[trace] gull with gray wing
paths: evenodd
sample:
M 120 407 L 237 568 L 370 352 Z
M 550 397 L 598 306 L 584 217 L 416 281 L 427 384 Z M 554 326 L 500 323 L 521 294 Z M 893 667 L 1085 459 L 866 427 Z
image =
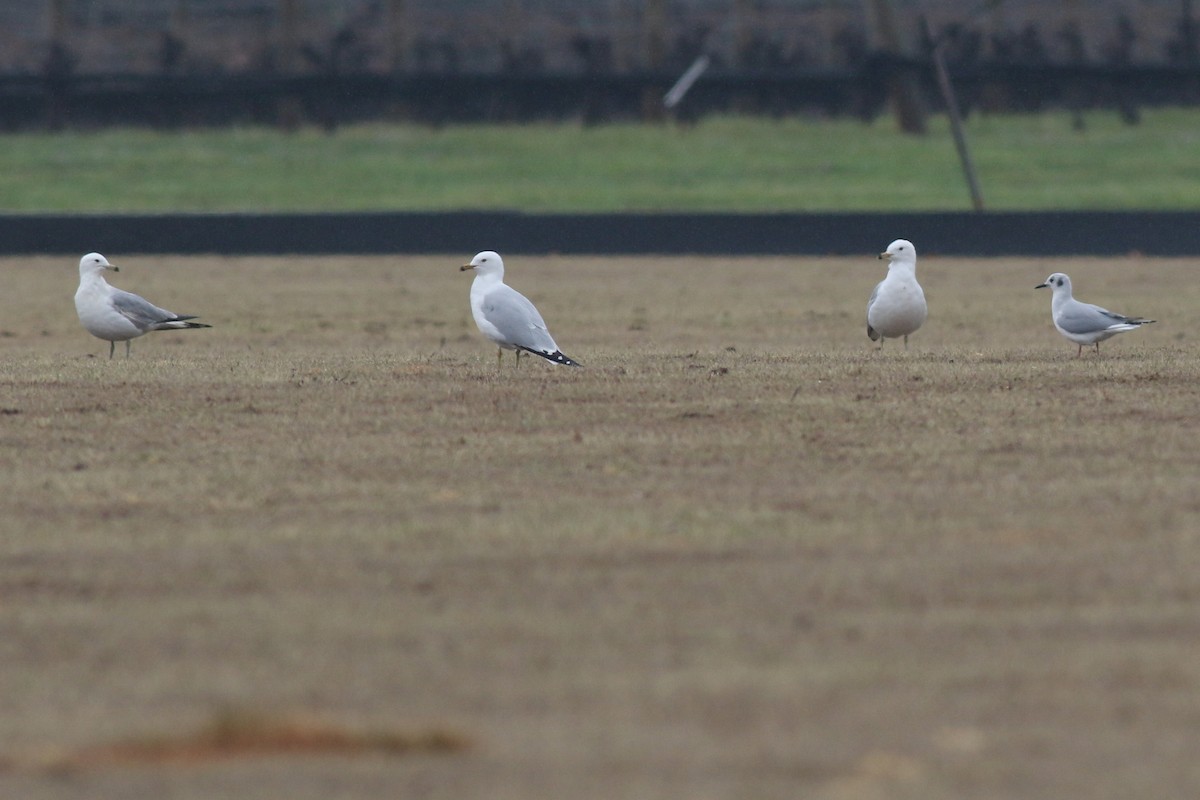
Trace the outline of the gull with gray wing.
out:
M 499 254 L 493 251 L 483 251 L 474 256 L 471 262 L 460 267 L 461 271 L 474 270 L 476 274 L 470 292 L 470 302 L 473 318 L 482 334 L 498 345 L 498 367 L 501 362 L 503 350 L 515 350 L 518 368 L 521 352 L 532 353 L 558 365 L 582 366 L 561 352 L 536 307 L 524 296 L 504 283 L 504 264 Z
M 879 341 L 882 348 L 882 339 L 903 337 L 906 350 L 908 343 L 908 336 L 921 327 L 927 317 L 927 306 L 923 290 L 915 278 L 916 252 L 912 243 L 903 239 L 896 239 L 878 258 L 889 260 L 887 276 L 873 290 L 867 303 L 867 334 L 871 341 Z
M 1119 333 L 1136 329 L 1155 320 L 1121 315 L 1096 305 L 1082 302 L 1073 298 L 1071 280 L 1065 273 L 1054 273 L 1034 289 L 1051 288 L 1052 292 L 1051 308 L 1053 324 L 1060 334 L 1078 346 L 1077 357 L 1081 356 L 1083 345 L 1094 345 L 1099 354 L 1099 343 Z
M 130 354 L 130 341 L 149 332 L 165 330 L 207 328 L 211 325 L 188 321 L 195 319 L 195 315 L 180 315 L 153 305 L 138 295 L 112 287 L 102 276 L 105 271 L 119 271 L 118 267 L 109 263 L 100 253 L 90 253 L 82 257 L 79 265 L 80 283 L 75 296 L 75 305 L 79 319 L 85 329 L 96 337 L 110 342 L 110 360 L 115 352 L 115 341 L 125 341 L 127 359 Z

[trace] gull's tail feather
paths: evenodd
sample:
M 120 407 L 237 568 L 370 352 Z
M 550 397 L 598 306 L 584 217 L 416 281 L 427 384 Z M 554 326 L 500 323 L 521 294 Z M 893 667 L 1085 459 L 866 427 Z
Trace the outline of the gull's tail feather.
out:
M 1153 323 L 1157 321 L 1141 318 L 1123 318 L 1120 322 L 1113 325 L 1109 326 L 1108 330 L 1115 331 L 1130 331 L 1135 330 L 1143 325 Z
M 1108 317 L 1114 320 L 1118 323 L 1134 326 L 1153 323 L 1157 321 L 1141 317 L 1133 317 L 1122 315 L 1107 311 L 1103 311 L 1104 316 Z
M 552 353 L 543 352 L 524 347 L 519 347 L 519 349 L 542 357 L 554 363 L 567 366 L 582 367 L 582 365 L 568 357 L 560 351 L 556 351 Z
M 867 335 L 871 341 L 876 341 L 880 339 L 880 335 L 869 323 L 867 326 Z
M 188 329 L 207 328 L 213 327 L 208 324 L 185 321 L 194 317 L 185 317 L 179 319 L 161 322 L 156 324 L 153 329 L 158 330 Z

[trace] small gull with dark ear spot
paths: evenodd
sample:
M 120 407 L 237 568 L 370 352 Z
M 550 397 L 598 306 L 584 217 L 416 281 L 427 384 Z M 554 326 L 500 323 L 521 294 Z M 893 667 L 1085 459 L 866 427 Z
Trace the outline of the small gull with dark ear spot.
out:
M 1119 333 L 1136 329 L 1143 325 L 1154 323 L 1154 320 L 1137 317 L 1129 317 L 1109 311 L 1099 306 L 1073 299 L 1071 280 L 1065 273 L 1054 273 L 1034 289 L 1052 288 L 1052 318 L 1055 328 L 1066 338 L 1078 346 L 1077 357 L 1081 356 L 1083 345 L 1093 345 L 1099 354 L 1099 343 Z

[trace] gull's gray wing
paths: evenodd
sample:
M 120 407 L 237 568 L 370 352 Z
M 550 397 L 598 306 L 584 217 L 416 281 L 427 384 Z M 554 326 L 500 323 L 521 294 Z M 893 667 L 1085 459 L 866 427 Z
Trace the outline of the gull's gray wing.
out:
M 154 330 L 163 323 L 191 319 L 195 319 L 194 315 L 185 316 L 176 314 L 156 306 L 138 295 L 120 290 L 115 290 L 111 297 L 114 308 L 141 330 L 145 331 Z
M 868 313 L 876 300 L 883 282 L 881 280 L 874 288 L 868 300 L 867 305 L 867 309 Z
M 878 341 L 880 336 L 876 330 L 871 326 L 870 319 L 871 309 L 876 300 L 883 282 L 882 281 L 875 286 L 868 300 L 867 307 L 867 332 L 868 338 L 872 341 Z
M 482 310 L 485 319 L 499 331 L 507 344 L 540 352 L 555 353 L 558 349 L 542 317 L 531 301 L 507 285 L 501 284 L 484 296 Z
M 1068 333 L 1082 335 L 1100 332 L 1118 325 L 1141 325 L 1145 320 L 1126 317 L 1095 305 L 1072 300 L 1063 306 L 1055 322 L 1064 331 Z

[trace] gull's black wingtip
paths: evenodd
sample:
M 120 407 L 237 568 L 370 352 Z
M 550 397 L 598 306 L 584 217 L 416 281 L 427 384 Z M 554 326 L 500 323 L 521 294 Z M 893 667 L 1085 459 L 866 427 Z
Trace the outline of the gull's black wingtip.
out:
M 551 362 L 562 365 L 576 367 L 582 367 L 583 365 L 567 356 L 560 351 L 556 351 L 552 353 L 542 352 L 526 348 L 519 348 L 525 351 L 542 357 Z
M 567 366 L 578 367 L 582 367 L 583 365 L 575 361 L 564 354 L 560 351 L 555 352 L 544 356 L 549 360 L 555 363 Z

